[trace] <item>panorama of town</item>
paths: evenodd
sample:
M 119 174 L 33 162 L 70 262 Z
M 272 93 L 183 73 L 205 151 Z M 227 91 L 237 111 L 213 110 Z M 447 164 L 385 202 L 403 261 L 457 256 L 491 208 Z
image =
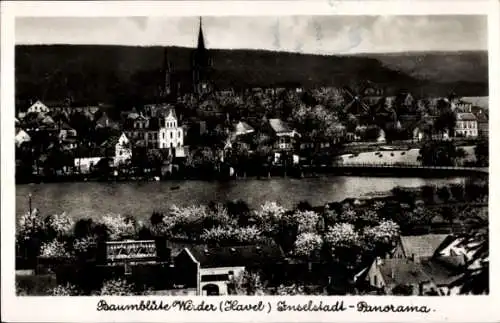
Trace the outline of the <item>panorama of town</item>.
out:
M 35 98 L 16 105 L 16 180 L 18 188 L 73 182 L 80 184 L 146 182 L 169 183 L 172 194 L 183 190 L 182 182 L 197 181 L 267 181 L 278 177 L 298 181 L 319 177 L 351 176 L 355 179 L 370 176 L 461 178 L 442 185 L 430 184 L 411 188 L 395 187 L 384 195 L 364 197 L 355 196 L 319 205 L 303 200 L 290 207 L 265 199 L 255 208 L 242 199 L 172 207 L 154 212 L 146 219 L 129 215 L 125 209 L 93 217 L 73 217 L 70 212 L 52 214 L 38 205 L 36 193 L 25 195 L 16 230 L 16 287 L 18 295 L 427 295 L 485 294 L 489 293 L 488 256 L 488 97 L 465 97 L 451 89 L 446 97 L 432 97 L 402 89 L 396 93 L 386 93 L 383 87 L 369 80 L 348 86 L 308 88 L 295 84 L 220 90 L 210 77 L 216 67 L 205 44 L 202 23 L 200 19 L 198 42 L 192 52 L 190 82 L 183 82 L 169 60 L 169 50 L 165 48 L 162 81 L 158 95 L 128 111 L 121 111 L 106 103 L 85 104 L 63 97 L 57 102 Z M 190 191 L 182 192 L 185 201 L 190 199 Z

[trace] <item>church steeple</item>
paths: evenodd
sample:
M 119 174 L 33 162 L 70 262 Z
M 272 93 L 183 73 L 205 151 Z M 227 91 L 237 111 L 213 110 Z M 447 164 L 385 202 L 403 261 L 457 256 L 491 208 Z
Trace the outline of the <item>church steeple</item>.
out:
M 167 48 L 164 49 L 163 58 L 163 74 L 164 80 L 163 78 L 164 83 L 162 89 L 162 96 L 165 97 L 171 94 L 172 89 L 171 86 L 171 75 L 172 71 L 171 68 L 171 64 L 168 58 L 168 52 Z
M 192 54 L 193 88 L 194 92 L 199 94 L 204 93 L 210 91 L 210 76 L 212 68 L 212 60 L 210 56 L 209 52 L 205 45 L 203 30 L 202 17 L 199 17 L 199 26 L 197 47 L 194 50 Z
M 202 21 L 202 17 L 199 17 L 199 29 L 198 38 L 197 49 L 200 51 L 204 51 L 205 49 L 205 44 L 203 32 Z

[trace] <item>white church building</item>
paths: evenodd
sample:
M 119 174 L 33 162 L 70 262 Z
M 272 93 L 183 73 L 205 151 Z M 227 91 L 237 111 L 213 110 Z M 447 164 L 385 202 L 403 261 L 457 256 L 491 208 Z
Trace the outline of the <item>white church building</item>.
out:
M 165 149 L 172 148 L 170 149 L 182 148 L 184 144 L 184 133 L 183 128 L 178 125 L 178 120 L 174 110 L 170 108 L 170 110 L 165 118 L 163 127 L 159 128 L 159 133 L 158 144 L 160 149 Z

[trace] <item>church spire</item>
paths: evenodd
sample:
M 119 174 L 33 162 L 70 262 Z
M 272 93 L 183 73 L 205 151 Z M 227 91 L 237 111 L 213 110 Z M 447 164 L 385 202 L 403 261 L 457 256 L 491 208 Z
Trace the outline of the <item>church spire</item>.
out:
M 199 28 L 198 41 L 197 46 L 198 50 L 205 50 L 205 45 L 203 32 L 202 23 L 202 17 L 199 17 Z
M 172 72 L 171 68 L 171 64 L 168 57 L 168 51 L 166 47 L 164 48 L 163 59 L 163 78 L 164 76 L 162 90 L 163 97 L 170 95 L 171 91 L 171 72 Z

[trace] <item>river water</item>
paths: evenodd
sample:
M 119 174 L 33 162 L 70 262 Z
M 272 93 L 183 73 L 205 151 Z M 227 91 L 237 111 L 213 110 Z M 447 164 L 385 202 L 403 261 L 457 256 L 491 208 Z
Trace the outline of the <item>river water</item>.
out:
M 211 181 L 119 182 L 115 183 L 87 182 L 30 184 L 16 185 L 16 218 L 29 209 L 28 194 L 32 193 L 32 208 L 38 208 L 43 215 L 65 212 L 74 218 L 90 217 L 97 219 L 108 213 L 116 213 L 132 215 L 139 219 L 148 220 L 152 212 L 166 210 L 172 205 L 182 206 L 207 203 L 211 201 L 220 202 L 241 199 L 247 202 L 253 209 L 266 201 L 276 201 L 288 208 L 295 206 L 298 202 L 306 200 L 313 205 L 322 205 L 328 202 L 340 201 L 346 198 L 366 197 L 374 194 L 388 192 L 396 186 L 407 187 L 416 187 L 424 185 L 442 185 L 461 182 L 465 179 L 460 177 L 431 179 L 423 178 L 360 177 L 350 176 L 325 176 L 317 178 L 294 179 L 290 178 L 254 179 L 243 179 L 224 182 Z M 175 186 L 179 186 L 179 189 L 171 190 Z

